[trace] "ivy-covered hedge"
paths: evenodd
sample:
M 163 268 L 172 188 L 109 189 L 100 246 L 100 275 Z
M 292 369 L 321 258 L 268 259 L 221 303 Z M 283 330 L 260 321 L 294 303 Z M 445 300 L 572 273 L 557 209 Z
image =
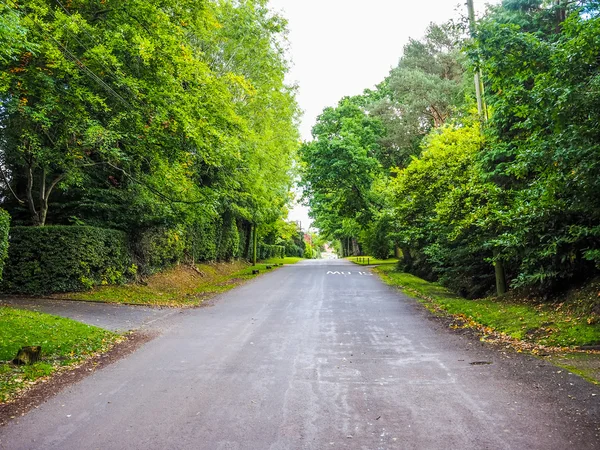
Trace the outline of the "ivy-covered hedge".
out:
M 216 220 L 207 220 L 204 222 L 197 222 L 190 226 L 187 231 L 187 252 L 193 261 L 213 261 L 217 260 L 218 246 L 218 232 L 222 222 L 218 219 Z
M 135 274 L 136 268 L 131 261 L 126 234 L 120 231 L 81 226 L 47 226 L 45 227 L 15 227 L 10 230 L 8 257 L 2 286 L 4 291 L 25 294 L 43 294 L 85 290 L 95 285 L 120 283 Z
M 263 260 L 271 258 L 285 258 L 285 246 L 279 245 L 272 245 L 260 243 L 257 250 L 258 255 L 257 255 L 259 259 Z
M 134 260 L 138 266 L 140 273 L 147 275 L 151 274 L 178 263 L 184 259 L 186 248 L 186 234 L 183 228 L 154 228 L 142 232 L 137 235 L 130 238 Z
M 10 223 L 10 215 L 5 211 L 0 209 L 0 281 L 3 275 L 3 271 L 8 252 L 8 239 Z
M 228 261 L 232 259 L 240 257 L 239 249 L 240 245 L 240 237 L 236 222 L 231 216 L 227 216 L 223 219 L 223 223 L 220 229 L 220 236 L 218 248 L 218 259 L 222 261 Z

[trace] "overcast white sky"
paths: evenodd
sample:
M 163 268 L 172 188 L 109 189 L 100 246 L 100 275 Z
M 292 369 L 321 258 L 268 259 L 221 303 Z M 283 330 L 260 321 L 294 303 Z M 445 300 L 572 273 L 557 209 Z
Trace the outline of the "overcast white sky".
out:
M 310 131 L 317 117 L 325 107 L 335 105 L 343 96 L 360 94 L 364 89 L 373 87 L 384 79 L 392 67 L 396 66 L 404 46 L 410 37 L 419 38 L 423 36 L 428 25 L 432 22 L 440 23 L 466 14 L 465 0 L 270 0 L 271 9 L 282 13 L 289 21 L 290 56 L 293 64 L 288 80 L 299 84 L 298 102 L 304 113 L 301 127 L 302 139 L 311 139 Z M 309 219 L 305 207 L 295 207 L 290 213 L 289 220 L 301 220 L 303 227 L 308 227 Z M 483 1 L 475 0 L 476 8 L 483 9 Z

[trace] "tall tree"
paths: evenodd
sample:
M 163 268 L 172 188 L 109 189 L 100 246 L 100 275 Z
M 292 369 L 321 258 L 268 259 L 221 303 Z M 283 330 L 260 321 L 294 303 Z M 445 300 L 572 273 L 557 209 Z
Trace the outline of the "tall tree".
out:
M 379 148 L 378 141 L 384 132 L 381 123 L 367 114 L 362 106 L 364 99 L 360 97 L 343 98 L 336 108 L 326 108 L 319 118 L 313 129 L 314 140 L 303 145 L 301 149 L 301 155 L 304 165 L 302 185 L 312 213 L 317 225 L 326 234 L 336 237 L 356 237 L 361 226 L 365 226 L 371 219 L 373 214 L 370 192 L 373 181 L 380 169 L 379 161 L 375 158 Z M 339 236 L 342 229 L 346 235 Z
M 464 104 L 466 95 L 471 89 L 465 78 L 465 59 L 460 47 L 462 31 L 459 27 L 451 23 L 441 25 L 431 24 L 427 30 L 425 37 L 421 40 L 412 39 L 404 48 L 403 54 L 398 65 L 378 87 L 379 93 L 374 96 L 375 100 L 369 110 L 384 123 L 387 132 L 384 138 L 378 158 L 385 167 L 405 166 L 410 160 L 410 156 L 418 155 L 421 141 L 431 129 L 442 126 Z

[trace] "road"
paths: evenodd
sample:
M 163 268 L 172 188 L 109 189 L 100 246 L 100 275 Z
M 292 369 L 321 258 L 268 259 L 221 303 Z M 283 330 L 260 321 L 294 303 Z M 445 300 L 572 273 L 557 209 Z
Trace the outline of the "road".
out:
M 178 310 L 169 308 L 160 308 L 79 301 L 40 298 L 8 297 L 0 300 L 0 304 L 15 308 L 36 311 L 69 318 L 81 322 L 117 332 L 123 332 L 147 326 L 179 312 Z
M 412 300 L 383 284 L 378 278 L 345 261 L 308 261 L 276 270 L 222 296 L 212 307 L 190 310 L 167 319 L 161 335 L 130 356 L 72 386 L 28 414 L 0 429 L 0 449 L 104 449 L 555 449 L 599 449 L 600 390 L 576 376 L 535 358 L 493 348 L 447 327 L 430 316 Z

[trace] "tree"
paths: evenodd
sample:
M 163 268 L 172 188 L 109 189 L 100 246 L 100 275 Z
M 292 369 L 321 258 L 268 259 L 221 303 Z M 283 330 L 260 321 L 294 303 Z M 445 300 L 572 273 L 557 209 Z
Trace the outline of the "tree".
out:
M 599 146 L 597 111 L 599 98 L 595 88 L 599 67 L 597 59 L 600 28 L 595 2 L 555 3 L 513 1 L 496 8 L 480 25 L 477 42 L 483 65 L 488 91 L 488 101 L 493 111 L 484 168 L 487 177 L 504 190 L 511 193 L 511 202 L 499 206 L 505 211 L 504 230 L 496 241 L 503 258 L 515 260 L 519 268 L 514 284 L 548 290 L 566 281 L 594 274 L 594 263 L 598 266 L 600 207 L 597 201 L 600 188 L 597 177 Z
M 5 18 L 19 18 L 9 32 L 27 36 L 26 46 L 13 45 L 0 59 L 3 76 L 0 86 L 0 140 L 6 205 L 19 224 L 81 223 L 132 230 L 156 226 L 216 222 L 219 216 L 256 224 L 270 223 L 284 214 L 292 178 L 291 165 L 298 144 L 297 111 L 293 88 L 283 83 L 288 64 L 284 57 L 285 20 L 269 11 L 264 0 L 197 2 L 191 0 L 169 1 L 96 2 L 81 0 L 65 3 L 54 0 L 25 0 L 0 13 L 0 27 L 7 27 Z
M 370 189 L 375 177 L 380 170 L 380 166 L 375 156 L 379 148 L 378 141 L 384 131 L 379 121 L 369 116 L 361 105 L 363 101 L 362 97 L 343 98 L 336 108 L 327 108 L 319 117 L 313 131 L 314 140 L 303 145 L 300 152 L 304 166 L 302 185 L 305 197 L 311 208 L 311 214 L 316 220 L 315 225 L 327 236 L 339 239 L 357 237 L 360 228 L 366 226 L 373 217 L 372 203 L 370 197 Z M 354 243 L 354 252 L 358 244 Z
M 369 109 L 385 125 L 386 133 L 382 140 L 378 158 L 384 167 L 403 167 L 410 161 L 410 157 L 419 154 L 421 140 L 433 129 L 441 126 L 453 115 L 457 115 L 458 111 L 465 101 L 465 97 L 472 89 L 465 77 L 465 57 L 459 48 L 463 30 L 451 23 L 441 25 L 430 25 L 423 40 L 411 39 L 404 49 L 403 55 L 398 65 L 378 87 L 379 92 L 372 94 L 373 100 Z

